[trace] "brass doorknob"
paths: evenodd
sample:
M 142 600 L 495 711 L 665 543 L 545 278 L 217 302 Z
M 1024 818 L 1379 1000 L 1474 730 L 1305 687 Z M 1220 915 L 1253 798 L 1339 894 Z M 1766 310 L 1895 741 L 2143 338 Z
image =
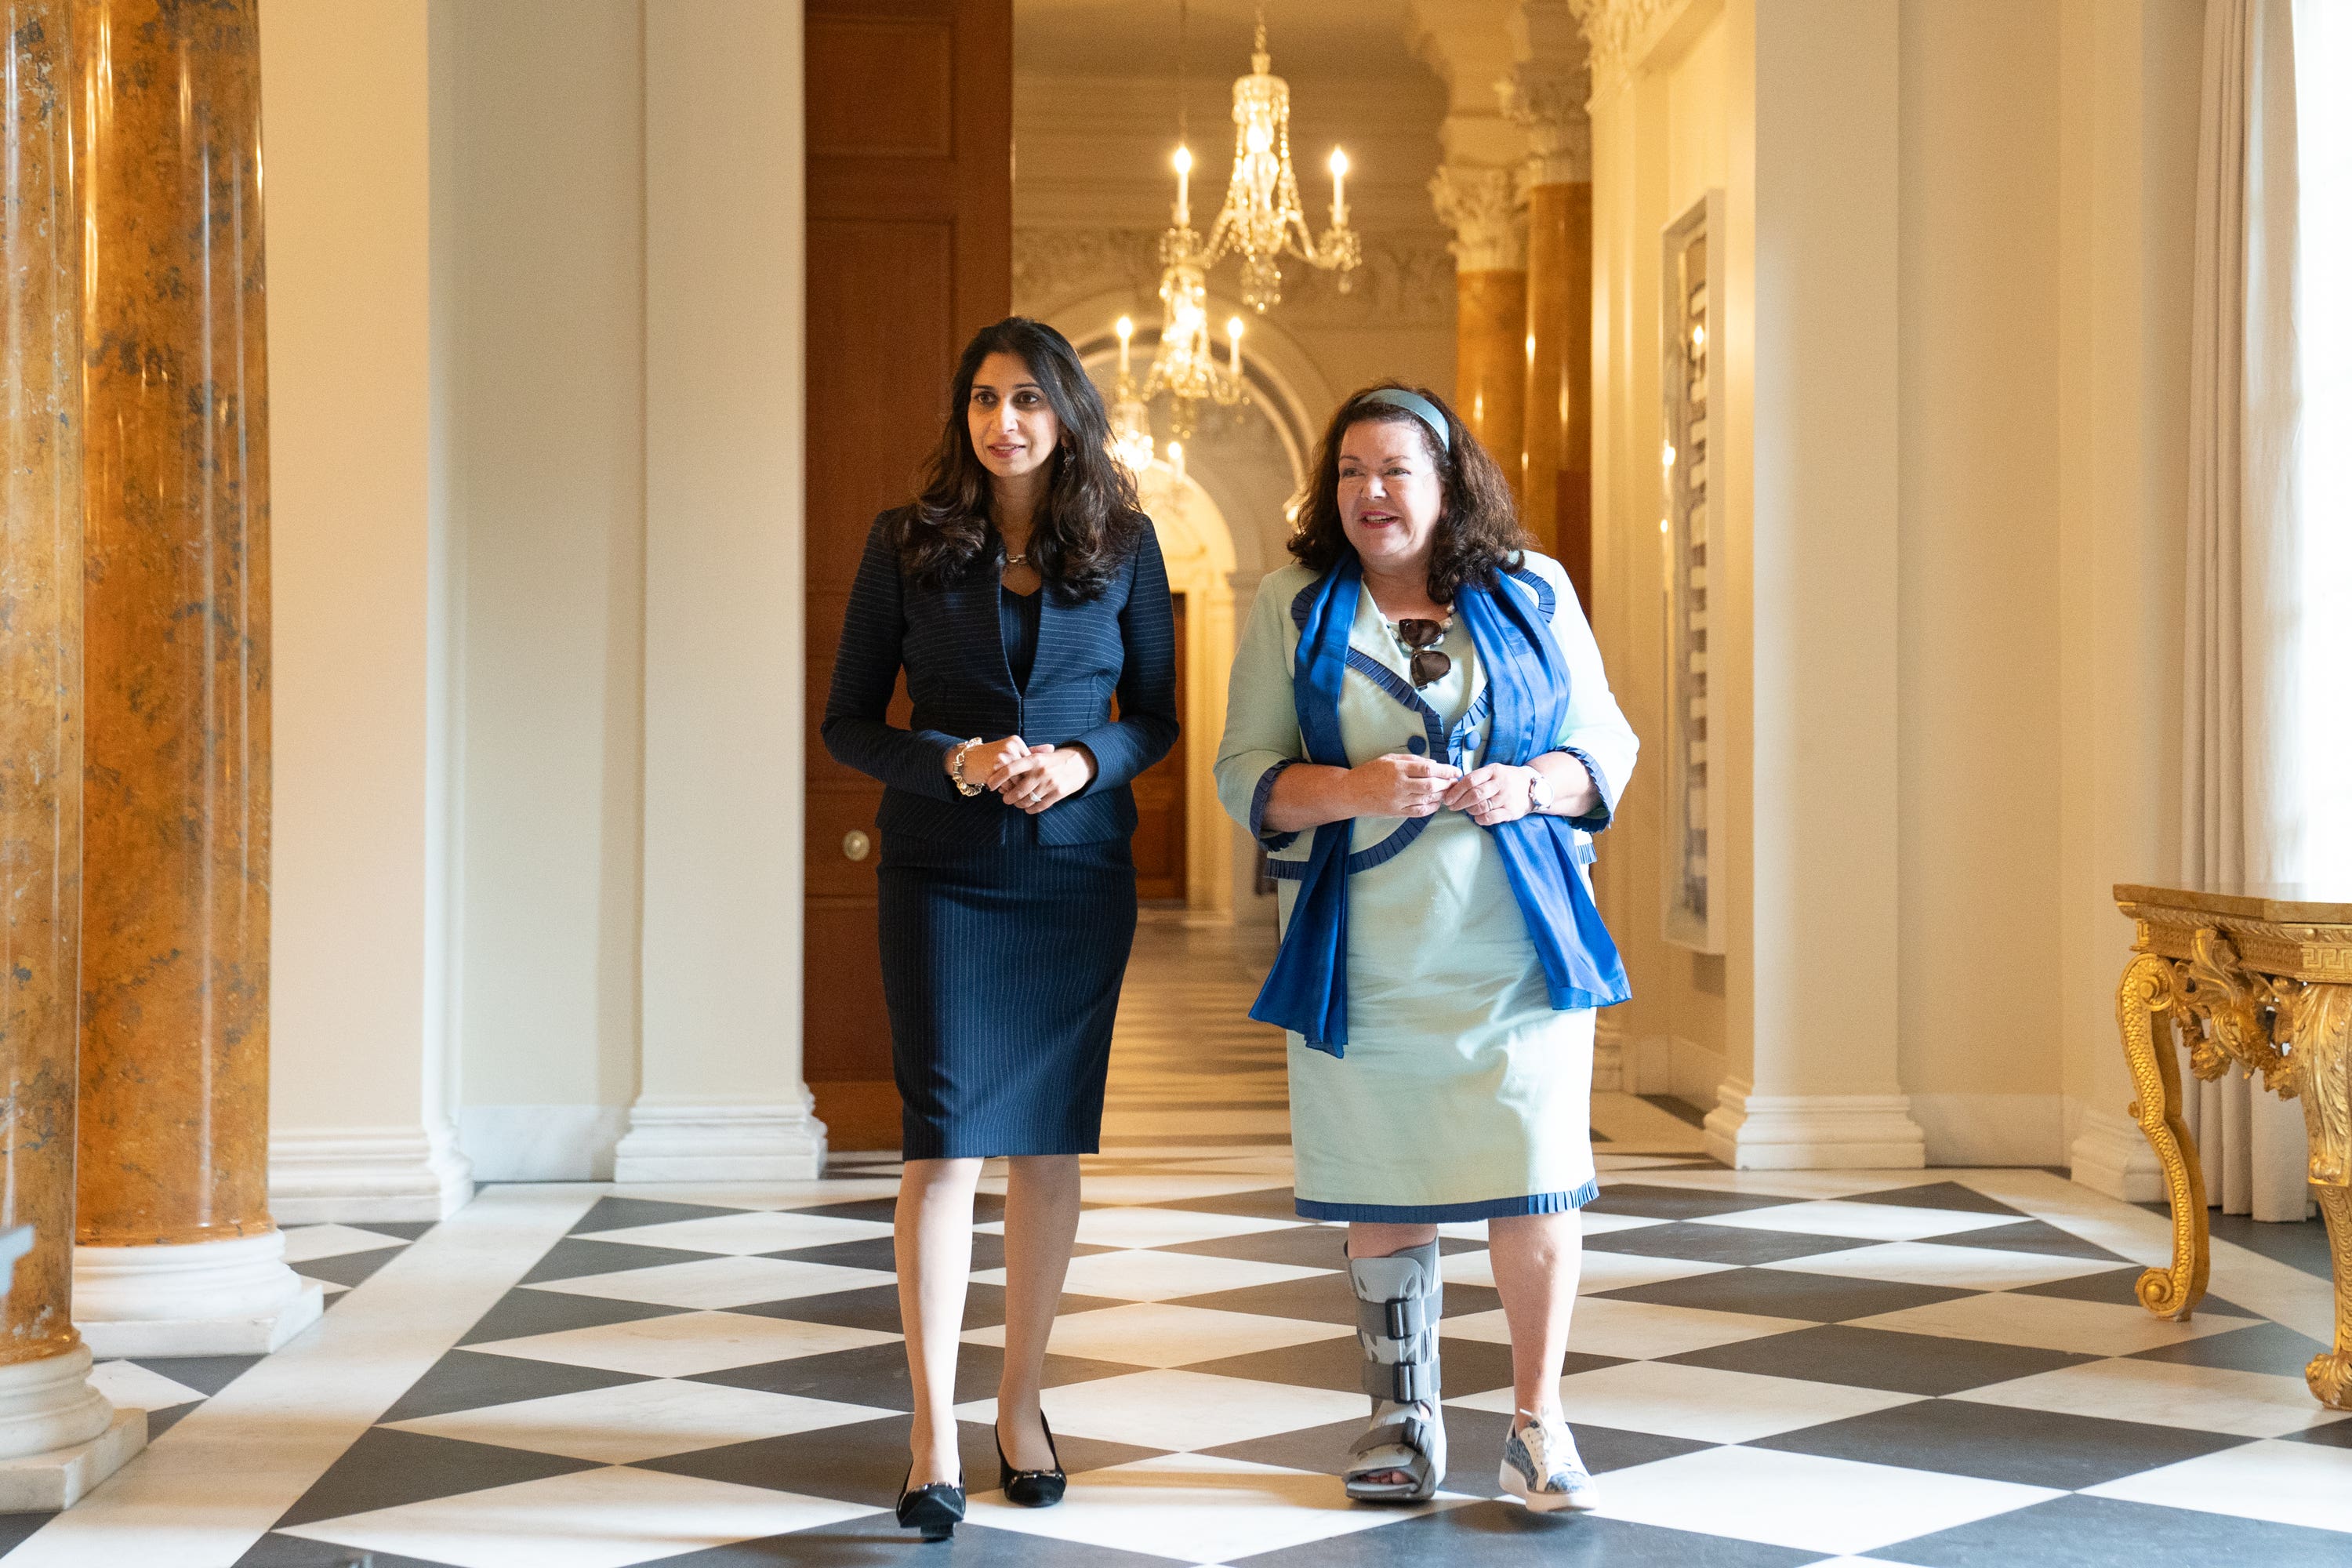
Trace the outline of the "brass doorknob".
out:
M 871 852 L 871 841 L 867 834 L 861 830 L 852 830 L 844 836 L 842 846 L 845 858 L 853 862 L 864 861 Z

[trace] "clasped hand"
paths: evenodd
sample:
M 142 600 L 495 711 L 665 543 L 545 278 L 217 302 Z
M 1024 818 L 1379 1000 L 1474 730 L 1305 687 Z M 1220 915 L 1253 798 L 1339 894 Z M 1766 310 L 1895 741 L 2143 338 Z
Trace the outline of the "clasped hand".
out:
M 1049 743 L 1032 747 L 1017 735 L 971 747 L 963 759 L 961 771 L 964 781 L 980 780 L 982 787 L 998 794 L 1010 805 L 1033 816 L 1085 789 L 1096 774 L 1092 755 L 1083 748 L 1060 748 Z
M 1532 808 L 1531 786 L 1536 773 L 1530 767 L 1492 763 L 1468 771 L 1427 757 L 1391 752 L 1349 770 L 1359 815 L 1427 817 L 1442 808 L 1462 810 L 1482 826 L 1493 826 L 1528 816 Z

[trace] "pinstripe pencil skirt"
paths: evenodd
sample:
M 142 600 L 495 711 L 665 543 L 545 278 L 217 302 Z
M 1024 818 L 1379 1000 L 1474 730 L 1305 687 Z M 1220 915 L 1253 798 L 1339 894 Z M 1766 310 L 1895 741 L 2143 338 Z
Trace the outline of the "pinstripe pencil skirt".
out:
M 885 834 L 878 873 L 881 969 L 893 1037 L 894 1076 L 903 1104 L 903 1158 L 922 1159 L 1097 1152 L 1106 1076 L 1118 997 L 1137 928 L 1137 896 L 1130 843 L 1124 837 L 1066 846 L 1035 844 L 1034 826 L 1023 821 L 1013 843 L 967 847 Z

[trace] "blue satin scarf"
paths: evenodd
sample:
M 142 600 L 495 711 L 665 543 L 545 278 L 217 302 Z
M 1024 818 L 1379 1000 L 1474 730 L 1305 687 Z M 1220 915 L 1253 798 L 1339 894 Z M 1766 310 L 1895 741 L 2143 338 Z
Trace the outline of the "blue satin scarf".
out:
M 1631 994 L 1622 961 L 1577 868 L 1573 827 L 1560 816 L 1533 815 L 1490 827 L 1544 972 L 1550 1005 L 1559 1011 L 1614 1005 Z M 1347 885 L 1351 819 L 1317 827 L 1279 952 L 1249 1016 L 1297 1032 L 1312 1047 L 1342 1058 L 1347 1038 Z M 1525 765 L 1556 746 L 1570 697 L 1567 663 L 1538 605 L 1504 578 L 1499 592 L 1465 584 L 1454 601 L 1486 669 L 1493 711 L 1486 761 Z M 1361 587 L 1360 564 L 1351 552 L 1315 586 L 1303 618 L 1294 669 L 1294 699 L 1307 762 L 1349 767 L 1338 705 Z

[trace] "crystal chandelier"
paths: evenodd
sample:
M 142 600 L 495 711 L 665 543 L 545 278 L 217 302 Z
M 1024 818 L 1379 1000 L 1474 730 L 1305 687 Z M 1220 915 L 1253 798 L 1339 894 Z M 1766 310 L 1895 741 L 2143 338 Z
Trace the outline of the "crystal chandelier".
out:
M 1336 271 L 1339 290 L 1348 292 L 1361 255 L 1359 237 L 1347 226 L 1343 183 L 1348 165 L 1344 153 L 1335 148 L 1328 166 L 1333 176 L 1332 225 L 1318 243 L 1302 207 L 1289 148 L 1289 89 L 1284 79 L 1270 74 L 1263 3 L 1257 8 L 1251 74 L 1234 82 L 1233 117 L 1236 131 L 1234 161 L 1226 195 L 1201 260 L 1204 268 L 1230 252 L 1243 258 L 1243 302 L 1261 313 L 1280 300 L 1279 257 L 1286 251 L 1322 270 Z
M 1228 363 L 1219 366 L 1208 317 L 1206 280 L 1209 270 L 1227 254 L 1241 258 L 1243 303 L 1261 314 L 1281 299 L 1279 257 L 1286 251 L 1320 269 L 1336 271 L 1339 290 L 1348 292 L 1361 255 L 1359 236 L 1348 226 L 1343 181 L 1349 166 L 1343 152 L 1335 148 L 1328 164 L 1333 179 L 1330 226 L 1318 242 L 1302 210 L 1289 145 L 1289 91 L 1286 80 L 1271 73 L 1262 3 L 1257 8 L 1251 74 L 1234 80 L 1235 156 L 1224 202 L 1206 240 L 1191 225 L 1190 187 L 1192 155 L 1181 140 L 1172 162 L 1178 180 L 1171 225 L 1160 242 L 1163 327 L 1151 371 L 1135 400 L 1139 406 L 1160 391 L 1170 394 L 1171 434 L 1178 442 L 1190 437 L 1202 400 L 1229 407 L 1243 400 L 1240 348 L 1244 325 L 1238 316 L 1227 321 Z M 1189 7 L 1180 9 L 1180 119 L 1182 100 L 1183 39 Z M 1126 334 L 1122 334 L 1122 365 L 1126 364 Z

